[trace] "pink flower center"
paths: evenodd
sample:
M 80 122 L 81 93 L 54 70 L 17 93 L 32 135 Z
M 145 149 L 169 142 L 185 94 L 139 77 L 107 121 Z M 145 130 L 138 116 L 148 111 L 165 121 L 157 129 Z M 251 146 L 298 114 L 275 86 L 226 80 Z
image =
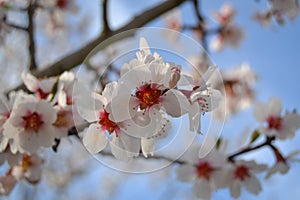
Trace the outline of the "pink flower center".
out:
M 118 134 L 120 129 L 117 124 L 109 119 L 109 113 L 107 113 L 105 109 L 104 110 L 100 112 L 100 118 L 98 122 L 101 126 L 102 129 L 108 131 L 109 133 L 110 134 L 114 132 L 115 131 L 118 136 Z
M 271 129 L 280 130 L 280 129 L 282 126 L 282 118 L 273 116 L 270 116 L 268 119 L 267 117 L 268 129 Z
M 36 134 L 44 122 L 42 120 L 42 116 L 35 112 L 31 113 L 32 112 L 27 112 L 29 113 L 21 118 L 24 120 L 24 126 L 25 130 L 33 130 Z
M 46 99 L 48 96 L 50 94 L 43 91 L 41 91 L 43 90 L 39 88 L 38 90 L 37 88 L 37 92 L 36 90 L 38 97 L 38 99 Z
M 204 178 L 208 180 L 209 180 L 211 176 L 215 169 L 213 168 L 209 162 L 199 162 L 198 166 L 197 164 L 196 172 L 198 177 L 200 178 Z
M 241 166 L 237 166 L 234 172 L 234 174 L 235 178 L 240 180 L 243 181 L 247 178 L 251 176 L 250 175 L 248 167 L 247 167 L 243 165 L 239 165 Z
M 135 95 L 138 99 L 140 103 L 140 109 L 145 110 L 143 109 L 149 108 L 154 105 L 159 103 L 160 101 L 160 97 L 162 94 L 162 90 L 157 89 L 157 86 L 152 84 L 144 84 L 136 91 Z
M 66 8 L 68 1 L 66 0 L 57 0 L 56 2 L 56 6 L 60 8 L 61 9 L 62 9 Z

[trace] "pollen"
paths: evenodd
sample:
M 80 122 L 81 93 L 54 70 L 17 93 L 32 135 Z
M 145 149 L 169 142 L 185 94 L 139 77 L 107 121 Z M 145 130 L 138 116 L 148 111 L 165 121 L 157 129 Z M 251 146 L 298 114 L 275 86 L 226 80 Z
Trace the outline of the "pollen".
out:
M 140 109 L 145 110 L 143 109 L 149 108 L 154 105 L 159 103 L 160 99 L 161 94 L 162 96 L 162 90 L 157 89 L 157 86 L 152 84 L 145 84 L 138 88 L 135 94 L 136 98 L 139 100 L 140 104 Z
M 243 181 L 247 178 L 251 176 L 250 175 L 248 167 L 244 166 L 245 165 L 241 165 L 237 167 L 236 168 L 234 172 L 234 174 L 235 178 L 240 180 Z
M 42 120 L 42 116 L 35 112 L 31 113 L 32 112 L 27 112 L 29 113 L 21 118 L 24 120 L 24 126 L 25 130 L 32 130 L 36 133 L 38 132 L 44 122 Z
M 212 174 L 215 170 L 211 165 L 209 162 L 199 162 L 196 169 L 196 173 L 199 179 L 200 178 L 205 178 L 206 180 L 210 180 L 210 178 Z
M 63 127 L 67 126 L 67 121 L 68 123 L 67 119 L 67 115 L 66 111 L 59 111 L 57 114 L 57 118 L 55 122 L 54 121 L 53 126 L 59 127 Z
M 115 130 L 117 134 L 119 132 L 119 128 L 117 124 L 109 119 L 109 113 L 107 113 L 105 109 L 104 110 L 100 112 L 100 117 L 98 122 L 101 126 L 102 129 L 107 131 L 110 134 L 114 132 Z
M 31 165 L 32 167 L 31 157 L 28 155 L 24 155 L 22 158 L 22 164 L 21 162 L 22 170 L 23 172 L 27 171 L 27 170 Z

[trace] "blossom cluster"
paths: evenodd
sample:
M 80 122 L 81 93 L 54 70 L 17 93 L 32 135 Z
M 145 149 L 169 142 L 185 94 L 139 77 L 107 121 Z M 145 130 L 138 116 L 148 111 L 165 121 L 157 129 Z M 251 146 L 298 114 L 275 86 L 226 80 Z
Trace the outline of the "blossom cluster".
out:
M 91 123 L 88 129 L 83 136 L 83 143 L 91 153 L 97 153 L 101 151 L 109 144 L 112 154 L 118 159 L 127 161 L 139 155 L 140 151 L 146 156 L 154 154 L 156 141 L 162 137 L 166 137 L 168 133 L 168 129 L 171 125 L 171 118 L 177 118 L 187 114 L 190 121 L 190 130 L 200 133 L 200 120 L 201 114 L 211 111 L 218 106 L 221 96 L 219 91 L 209 87 L 205 83 L 215 71 L 216 67 L 210 67 L 199 82 L 195 82 L 192 77 L 181 73 L 181 67 L 173 63 L 164 62 L 161 56 L 156 53 L 152 55 L 145 38 L 140 38 L 140 51 L 136 52 L 137 58 L 132 60 L 121 67 L 120 79 L 116 82 L 108 83 L 101 94 L 95 93 L 89 93 L 77 97 L 77 103 L 79 114 L 87 121 Z M 87 91 L 87 89 L 82 89 L 78 87 L 80 91 Z
M 8 194 L 13 188 L 17 181 L 24 178 L 31 183 L 37 183 L 41 177 L 41 167 L 45 160 L 39 154 L 45 148 L 53 147 L 63 138 L 67 137 L 70 129 L 77 125 L 84 124 L 86 120 L 90 125 L 83 133 L 82 139 L 83 144 L 90 153 L 97 154 L 109 144 L 111 152 L 118 160 L 128 161 L 142 153 L 146 157 L 154 154 L 156 141 L 161 138 L 166 137 L 171 126 L 171 118 L 188 115 L 190 120 L 190 130 L 200 133 L 200 115 L 211 111 L 218 106 L 221 96 L 220 92 L 207 86 L 205 82 L 215 71 L 217 67 L 210 67 L 207 72 L 203 75 L 202 80 L 197 83 L 188 75 L 181 74 L 181 67 L 173 63 L 164 62 L 160 55 L 156 53 L 152 55 L 145 39 L 141 37 L 140 44 L 140 51 L 136 52 L 137 58 L 123 65 L 121 69 L 121 76 L 119 80 L 107 84 L 101 94 L 88 90 L 86 86 L 76 78 L 73 72 L 65 72 L 59 76 L 39 79 L 28 73 L 22 73 L 22 79 L 28 91 L 33 94 L 28 94 L 23 91 L 11 92 L 8 99 L 3 97 L 0 105 L 1 113 L 0 146 L 1 163 L 8 162 L 8 171 L 1 179 L 1 194 Z
M 185 182 L 193 182 L 193 189 L 196 196 L 202 199 L 211 199 L 214 190 L 228 188 L 232 197 L 235 198 L 239 198 L 241 194 L 241 188 L 243 187 L 249 192 L 256 195 L 263 191 L 257 174 L 264 172 L 266 180 L 276 173 L 285 174 L 289 171 L 290 167 L 293 162 L 299 162 L 300 159 L 296 157 L 300 154 L 299 150 L 294 151 L 285 156 L 280 151 L 272 142 L 277 139 L 282 140 L 291 139 L 300 127 L 300 117 L 296 112 L 289 113 L 288 111 L 285 115 L 281 115 L 282 109 L 281 101 L 276 98 L 271 98 L 268 104 L 258 102 L 254 110 L 254 116 L 261 124 L 255 132 L 255 137 L 252 136 L 252 141 L 247 147 L 233 154 L 227 154 L 227 150 L 226 148 L 228 141 L 220 140 L 213 150 L 208 155 L 203 158 L 195 158 L 200 148 L 191 148 L 190 152 L 186 154 L 185 158 L 187 161 L 182 165 L 178 167 L 176 171 L 178 180 Z M 274 155 L 275 161 L 271 166 L 266 163 L 259 164 L 254 160 L 246 160 L 237 157 L 250 150 L 251 151 L 264 146 L 269 146 Z M 259 135 L 264 135 L 267 142 L 253 146 L 253 143 Z
M 1 177 L 0 186 L 0 193 L 5 195 L 10 193 L 17 181 L 25 179 L 30 183 L 37 183 L 41 177 L 41 170 L 44 159 L 39 155 L 43 148 L 50 147 L 55 144 L 55 140 L 68 136 L 68 130 L 74 126 L 74 118 L 79 117 L 76 110 L 71 109 L 74 103 L 72 94 L 73 86 L 76 80 L 75 75 L 70 72 L 66 72 L 57 77 L 52 77 L 44 79 L 39 79 L 28 73 L 23 73 L 22 78 L 27 88 L 32 94 L 28 94 L 23 91 L 11 92 L 8 99 L 4 98 L 1 99 L 0 110 L 1 127 L 0 132 L 0 147 L 1 165 L 7 161 L 8 167 L 7 173 Z

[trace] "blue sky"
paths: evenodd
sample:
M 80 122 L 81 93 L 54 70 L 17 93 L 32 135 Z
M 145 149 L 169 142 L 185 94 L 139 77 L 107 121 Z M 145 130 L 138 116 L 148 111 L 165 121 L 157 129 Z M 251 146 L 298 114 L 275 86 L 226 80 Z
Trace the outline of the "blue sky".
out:
M 300 106 L 299 102 L 300 98 L 300 83 L 299 79 L 300 65 L 299 55 L 300 49 L 299 37 L 300 33 L 300 20 L 298 15 L 295 21 L 288 21 L 284 26 L 280 26 L 273 22 L 273 28 L 264 28 L 259 24 L 250 18 L 256 10 L 263 10 L 267 8 L 267 1 L 263 0 L 259 1 L 241 1 L 236 0 L 229 1 L 238 11 L 236 19 L 237 23 L 242 26 L 246 33 L 246 37 L 238 50 L 227 48 L 222 53 L 210 53 L 212 60 L 223 69 L 234 67 L 239 65 L 244 62 L 248 63 L 258 75 L 259 79 L 255 87 L 257 92 L 257 100 L 266 102 L 271 97 L 279 97 L 282 101 L 285 109 L 291 110 L 295 108 L 300 110 Z M 299 188 L 299 172 L 300 166 L 297 164 L 292 166 L 290 172 L 284 176 L 276 175 L 270 180 L 264 182 L 263 186 L 264 190 L 258 197 L 260 199 L 278 199 L 289 198 L 293 199 L 300 197 Z M 139 13 L 143 9 L 150 5 L 154 5 L 156 1 L 142 1 L 134 0 L 129 2 L 113 0 L 110 8 L 118 12 L 111 13 L 111 21 L 116 27 L 129 19 L 135 14 Z M 252 114 L 252 108 L 245 111 L 229 120 L 225 126 L 222 134 L 229 136 L 229 132 L 233 133 L 234 139 L 245 128 L 257 125 Z M 218 10 L 225 1 L 213 0 L 208 1 L 203 1 L 202 10 L 207 18 L 213 10 Z M 144 180 L 142 177 L 141 191 L 126 189 L 126 197 L 132 197 L 136 196 L 144 198 L 149 195 L 150 190 L 143 188 L 144 182 L 147 178 L 146 176 Z M 287 153 L 294 149 L 299 148 L 299 131 L 297 135 L 292 141 L 283 142 L 279 144 L 283 149 Z M 195 21 L 192 10 L 189 4 L 184 4 L 181 8 L 183 20 L 191 23 Z M 264 150 L 258 159 L 261 160 L 270 160 L 271 155 L 268 150 Z M 257 197 L 243 192 L 242 199 L 257 199 Z M 146 26 L 155 27 L 162 25 L 161 21 L 154 21 Z M 226 199 L 229 195 L 221 192 L 215 195 L 216 200 L 221 197 Z M 130 184 L 136 185 L 134 182 Z

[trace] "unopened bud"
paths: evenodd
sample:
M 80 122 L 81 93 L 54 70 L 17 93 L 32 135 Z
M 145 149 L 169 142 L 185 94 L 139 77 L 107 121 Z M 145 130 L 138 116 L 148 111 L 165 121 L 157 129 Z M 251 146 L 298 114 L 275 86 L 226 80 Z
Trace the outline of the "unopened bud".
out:
M 171 70 L 171 75 L 169 83 L 169 88 L 172 88 L 176 86 L 180 78 L 181 67 L 179 66 L 175 66 L 177 67 L 173 67 Z

